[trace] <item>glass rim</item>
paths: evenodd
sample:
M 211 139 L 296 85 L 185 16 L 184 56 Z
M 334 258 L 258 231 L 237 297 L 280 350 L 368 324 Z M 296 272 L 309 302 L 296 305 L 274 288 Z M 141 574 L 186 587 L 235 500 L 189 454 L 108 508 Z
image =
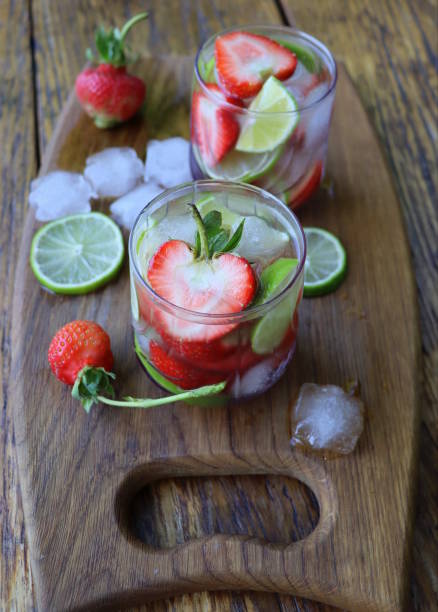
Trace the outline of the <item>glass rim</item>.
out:
M 247 115 L 256 117 L 261 115 L 266 116 L 272 115 L 276 116 L 287 115 L 294 115 L 312 108 L 318 105 L 332 93 L 336 87 L 338 75 L 337 63 L 333 55 L 326 45 L 312 35 L 293 27 L 278 25 L 259 25 L 253 24 L 243 27 L 233 27 L 222 30 L 214 34 L 201 44 L 195 56 L 194 70 L 197 81 L 206 96 L 220 103 L 221 107 L 228 108 L 243 115 Z M 309 42 L 320 50 L 333 63 L 333 78 L 327 91 L 319 98 L 306 106 L 302 106 L 298 105 L 296 109 L 292 111 L 270 112 L 253 111 L 228 101 L 217 95 L 208 88 L 208 83 L 205 82 L 200 73 L 198 65 L 198 61 L 202 52 L 205 47 L 219 36 L 230 32 L 251 30 L 252 29 L 257 29 L 269 31 L 282 31 L 291 32 L 295 35 Z
M 276 196 L 258 187 L 240 182 L 206 179 L 183 183 L 163 191 L 148 203 L 139 213 L 130 232 L 128 247 L 129 258 L 138 279 L 153 301 L 175 316 L 181 315 L 181 318 L 199 323 L 223 325 L 229 323 L 234 323 L 246 318 L 255 318 L 269 312 L 276 304 L 280 302 L 298 281 L 305 264 L 307 249 L 306 237 L 302 226 L 296 215 Z M 207 186 L 216 185 L 223 186 L 225 189 L 231 187 L 248 191 L 273 199 L 282 210 L 297 227 L 298 231 L 297 237 L 301 238 L 303 248 L 301 256 L 297 256 L 299 261 L 294 274 L 285 287 L 276 295 L 268 301 L 258 305 L 251 306 L 241 311 L 233 313 L 203 313 L 185 308 L 177 305 L 162 297 L 151 288 L 143 277 L 136 263 L 133 243 L 135 231 L 144 213 L 162 200 L 177 192 L 196 185 Z

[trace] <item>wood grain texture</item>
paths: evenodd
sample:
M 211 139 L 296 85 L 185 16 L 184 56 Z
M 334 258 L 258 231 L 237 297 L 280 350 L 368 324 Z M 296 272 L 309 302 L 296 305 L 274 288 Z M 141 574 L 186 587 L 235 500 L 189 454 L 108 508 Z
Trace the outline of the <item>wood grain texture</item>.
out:
M 11 337 L 10 333 L 15 263 L 20 242 L 29 183 L 37 169 L 37 157 L 34 145 L 33 99 L 30 44 L 30 27 L 27 2 L 19 1 L 0 2 L 0 69 L 2 77 L 0 81 L 0 179 L 1 183 L 0 196 L 0 347 L 0 465 L 2 476 L 0 483 L 0 609 L 30 609 L 33 600 L 29 558 L 25 538 L 12 424 L 13 405 L 9 401 L 9 382 L 11 347 Z
M 346 61 L 362 99 L 375 124 L 389 159 L 405 214 L 413 216 L 417 225 L 433 228 L 436 223 L 433 194 L 427 187 L 431 180 L 436 190 L 436 149 L 424 133 L 425 126 L 432 137 L 436 126 L 436 4 L 432 2 L 368 2 L 363 1 L 311 3 L 295 0 L 292 6 L 301 26 L 324 40 Z M 412 229 L 408 227 L 415 266 L 422 276 L 417 276 L 419 291 L 422 296 L 423 346 L 427 348 L 425 356 L 425 405 L 422 432 L 419 513 L 414 540 L 413 601 L 416 610 L 433 610 L 437 594 L 435 553 L 436 549 L 437 499 L 435 467 L 437 463 L 437 413 L 438 409 L 436 323 L 437 298 L 433 290 L 436 274 L 434 245 L 422 240 L 422 230 L 417 231 L 420 242 L 412 242 Z M 36 44 L 40 131 L 40 141 L 47 143 L 58 113 L 73 81 L 75 72 L 82 65 L 84 48 L 92 43 L 92 31 L 101 18 L 131 14 L 145 5 L 138 2 L 35 2 L 32 6 L 37 19 Z M 25 557 L 24 534 L 16 481 L 16 464 L 12 446 L 11 407 L 7 402 L 7 392 L 10 346 L 9 336 L 11 275 L 5 275 L 9 282 L 1 288 L 4 302 L 2 321 L 2 406 L 1 455 L 8 470 L 4 473 L 1 505 L 2 553 L 0 560 L 2 593 L 0 599 L 3 606 L 11 595 L 12 608 L 28 609 L 32 598 L 29 565 Z M 270 3 L 222 2 L 219 9 L 210 4 L 186 1 L 161 20 L 164 30 L 145 31 L 149 48 L 169 49 L 176 39 L 181 53 L 188 52 L 193 44 L 192 36 L 209 32 L 234 23 L 263 22 L 279 16 Z M 26 2 L 8 2 L 0 6 L 2 28 L 7 21 L 6 35 L 0 42 L 5 50 L 0 57 L 7 58 L 2 73 L 10 76 L 0 84 L 1 99 L 12 81 L 18 98 L 29 100 L 29 82 L 26 77 L 30 59 L 16 67 L 11 53 L 20 59 L 30 43 Z M 23 173 L 11 183 L 11 177 L 17 177 L 16 167 L 30 169 L 28 157 L 34 148 L 18 147 L 13 163 L 8 159 L 7 170 L 2 160 L 2 183 L 9 186 L 3 193 L 1 213 L 7 224 L 15 211 L 15 231 L 2 233 L 2 279 L 4 262 L 15 260 L 17 252 L 18 219 L 25 203 L 25 195 L 15 198 L 12 208 L 10 195 L 24 177 Z M 208 595 L 184 598 L 184 606 L 205 609 L 211 600 L 212 609 L 252 609 L 314 610 L 314 605 L 282 598 L 257 600 L 258 593 L 230 599 L 220 593 L 210 600 Z M 22 111 L 16 121 L 16 106 L 2 106 L 0 132 L 11 134 L 11 125 L 15 125 L 25 142 L 30 142 L 32 126 L 20 128 L 31 115 Z M 420 99 L 423 103 L 412 116 L 409 111 Z M 405 121 L 409 123 L 408 138 L 402 138 Z M 13 35 L 19 27 L 23 35 L 19 39 Z M 31 109 L 28 101 L 23 108 Z
M 438 120 L 438 4 L 433 0 L 423 0 L 419 2 L 401 2 L 397 0 L 346 2 L 335 0 L 314 3 L 280 0 L 286 16 L 325 42 L 337 57 L 345 63 L 356 86 L 362 102 L 375 126 L 395 180 L 396 189 L 401 203 L 415 270 L 421 321 L 424 372 L 418 503 L 418 514 L 414 536 L 412 575 L 412 597 L 415 610 L 434 610 L 438 599 L 438 339 L 438 156 L 437 140 Z
M 213 409 L 180 406 L 145 412 L 96 408 L 90 418 L 80 412 L 66 389 L 49 373 L 41 347 L 64 322 L 75 318 L 93 318 L 110 330 L 119 378 L 119 393 L 146 396 L 157 392 L 142 374 L 132 349 L 128 276 L 126 268 L 120 279 L 95 295 L 73 298 L 50 295 L 41 290 L 30 271 L 24 249 L 18 263 L 14 307 L 13 334 L 14 355 L 12 375 L 19 382 L 14 389 L 16 439 L 32 563 L 40 609 L 110 609 L 192 591 L 245 589 L 295 594 L 353 610 L 399 610 L 404 602 L 415 474 L 419 353 L 414 284 L 398 206 L 377 142 L 346 73 L 341 68 L 328 164 L 336 193 L 335 200 L 325 193 L 302 213 L 307 226 L 318 222 L 341 237 L 349 253 L 349 275 L 341 292 L 303 304 L 298 355 L 282 380 L 269 392 L 254 402 Z M 320 519 L 312 534 L 299 541 L 278 542 L 272 532 L 262 541 L 256 532 L 240 535 L 239 530 L 207 532 L 169 549 L 141 545 L 130 529 L 132 499 L 144 485 L 171 479 L 213 478 L 231 475 L 299 478 L 312 489 L 319 503 Z M 290 450 L 288 425 L 290 406 L 300 384 L 308 380 L 339 383 L 358 377 L 370 418 L 358 449 L 352 456 L 328 462 Z M 93 128 L 71 95 L 42 166 L 44 171 L 59 166 L 82 167 L 88 152 L 104 147 L 109 135 Z M 153 56 L 142 61 L 138 71 L 155 86 L 156 96 L 149 105 L 170 108 L 189 96 L 192 60 Z M 132 145 L 141 151 L 149 132 L 147 120 L 113 132 L 114 145 L 132 137 Z M 187 132 L 188 116 L 163 113 L 161 131 Z M 27 215 L 23 241 L 27 245 L 36 226 L 32 214 Z M 193 505 L 194 522 L 209 506 L 199 501 Z M 392 239 L 395 244 L 397 265 L 388 263 Z M 398 359 L 391 350 L 397 342 Z M 239 498 L 236 486 L 230 495 Z

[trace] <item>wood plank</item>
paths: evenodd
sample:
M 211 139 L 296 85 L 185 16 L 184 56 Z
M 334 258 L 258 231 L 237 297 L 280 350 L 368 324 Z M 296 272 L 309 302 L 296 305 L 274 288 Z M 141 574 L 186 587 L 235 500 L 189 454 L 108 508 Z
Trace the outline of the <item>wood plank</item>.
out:
M 10 332 L 15 263 L 17 259 L 24 217 L 27 206 L 28 183 L 36 171 L 36 155 L 34 138 L 33 99 L 30 42 L 30 26 L 27 2 L 19 0 L 0 3 L 0 69 L 2 77 L 0 81 L 0 140 L 2 151 L 0 162 L 1 189 L 0 196 L 0 297 L 1 309 L 0 332 L 0 464 L 3 476 L 0 481 L 0 608 L 26 610 L 31 609 L 33 602 L 29 558 L 27 552 L 21 503 L 19 494 L 18 473 L 12 424 L 13 405 L 8 401 L 11 384 L 9 380 L 11 349 L 11 337 Z
M 157 392 L 145 378 L 139 376 L 129 332 L 128 273 L 96 295 L 65 299 L 41 291 L 29 269 L 25 253 L 19 260 L 14 307 L 14 377 L 21 382 L 15 386 L 17 444 L 38 597 L 43 609 L 120 606 L 201 589 L 256 590 L 296 594 L 354 610 L 400 610 L 405 594 L 416 449 L 419 345 L 413 282 L 398 204 L 373 133 L 344 69 L 340 69 L 338 85 L 339 101 L 334 113 L 329 165 L 335 183 L 336 201 L 324 193 L 302 213 L 306 225 L 321 224 L 341 237 L 349 254 L 349 275 L 342 290 L 324 299 L 304 302 L 298 355 L 284 379 L 260 399 L 228 408 L 188 408 L 180 405 L 143 413 L 95 408 L 90 418 L 78 411 L 66 388 L 54 381 L 39 347 L 66 319 L 91 318 L 110 328 L 119 376 L 119 394 L 149 395 Z M 140 486 L 159 480 L 261 475 L 299 478 L 313 490 L 319 502 L 320 520 L 311 535 L 290 545 L 262 540 L 219 529 L 169 550 L 141 546 L 128 527 L 129 503 Z M 341 383 L 358 376 L 370 418 L 357 452 L 347 458 L 326 462 L 290 450 L 288 429 L 289 407 L 300 383 L 308 380 Z M 72 96 L 65 109 L 43 169 L 55 168 L 61 161 L 83 166 L 88 151 L 101 149 L 110 136 L 93 128 Z M 138 65 L 155 88 L 150 103 L 162 107 L 188 98 L 192 59 L 153 56 Z M 147 121 L 114 131 L 114 145 L 132 137 L 132 145 L 142 152 L 148 132 Z M 187 115 L 165 113 L 160 128 L 167 134 L 171 124 L 176 133 L 187 133 Z M 208 506 L 198 497 L 191 514 L 195 523 Z M 27 216 L 24 240 L 27 244 L 35 227 L 33 216 Z M 390 263 L 393 243 L 397 246 L 396 261 Z M 229 489 L 240 506 L 236 486 Z M 23 304 L 34 314 L 25 319 Z M 33 373 L 31 380 L 21 377 L 23 371 Z M 397 359 L 392 350 L 397 343 Z
M 366 1 L 341 3 L 335 0 L 315 3 L 280 0 L 289 21 L 295 20 L 300 27 L 324 41 L 338 58 L 345 63 L 356 86 L 362 102 L 375 126 L 394 176 L 396 189 L 401 203 L 415 269 L 421 320 L 424 371 L 423 414 L 420 449 L 420 473 L 418 499 L 418 515 L 414 537 L 412 572 L 412 588 L 413 604 L 416 610 L 433 609 L 438 595 L 436 576 L 438 572 L 438 533 L 431 527 L 438 523 L 438 482 L 436 474 L 438 459 L 438 270 L 436 263 L 436 247 L 438 232 L 438 166 L 437 131 L 438 55 L 436 27 L 437 9 L 435 2 Z

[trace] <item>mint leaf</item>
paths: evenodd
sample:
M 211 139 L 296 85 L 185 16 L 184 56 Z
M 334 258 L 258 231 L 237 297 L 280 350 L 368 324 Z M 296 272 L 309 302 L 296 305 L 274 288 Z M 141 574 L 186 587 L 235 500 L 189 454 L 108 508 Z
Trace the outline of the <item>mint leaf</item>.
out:
M 235 250 L 240 242 L 243 232 L 245 219 L 243 219 L 233 235 L 221 250 L 222 253 L 229 252 Z
M 215 210 L 211 210 L 213 211 L 208 212 L 204 218 L 203 216 L 203 222 L 207 232 L 221 229 L 222 221 L 222 214 Z

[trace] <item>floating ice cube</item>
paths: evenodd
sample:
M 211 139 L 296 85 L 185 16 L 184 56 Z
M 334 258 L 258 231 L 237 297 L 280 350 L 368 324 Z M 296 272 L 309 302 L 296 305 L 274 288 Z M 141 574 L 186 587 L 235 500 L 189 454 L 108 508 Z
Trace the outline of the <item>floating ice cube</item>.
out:
M 282 252 L 289 241 L 289 237 L 286 233 L 273 228 L 261 218 L 253 216 L 247 216 L 245 222 L 242 237 L 237 249 L 238 254 L 252 262 L 259 260 L 268 261 L 280 254 Z
M 358 398 L 345 392 L 342 388 L 332 385 L 321 386 L 313 383 L 306 383 L 301 386 L 298 398 L 292 410 L 291 420 L 292 424 L 292 434 L 291 445 L 299 447 L 304 447 L 319 452 L 326 452 L 334 454 L 346 454 L 353 451 L 364 427 L 364 407 L 362 401 Z
M 137 155 L 134 149 L 127 147 L 110 147 L 99 152 L 89 157 L 86 161 L 86 167 L 84 171 L 84 176 L 93 185 L 99 197 L 119 197 L 124 195 L 131 191 L 136 185 L 142 181 L 144 170 L 144 165 Z
M 36 219 L 40 221 L 48 221 L 72 214 L 89 212 L 91 210 L 90 199 L 97 196 L 89 182 L 85 180 L 81 174 L 58 170 L 50 173 L 31 182 L 31 187 L 28 202 L 35 210 Z
M 190 168 L 189 157 L 190 146 L 188 141 L 179 137 L 175 137 L 162 140 L 152 140 L 148 142 L 146 154 L 145 181 L 153 180 L 164 187 L 169 188 L 192 180 L 192 176 Z
M 155 252 L 163 243 L 173 239 L 184 241 L 190 244 L 194 244 L 196 229 L 196 225 L 192 216 L 189 212 L 186 214 L 170 215 L 159 221 L 158 222 L 149 217 L 146 221 L 144 227 L 139 230 L 143 232 L 138 254 L 142 274 L 146 276 L 149 260 Z
M 271 384 L 272 379 L 276 373 L 275 365 L 273 359 L 269 358 L 259 363 L 251 368 L 240 378 L 238 374 L 229 393 L 234 397 L 250 396 L 259 393 Z
M 118 223 L 128 229 L 132 228 L 136 218 L 143 208 L 156 196 L 162 191 L 162 188 L 152 181 L 148 183 L 140 185 L 125 195 L 118 199 L 110 205 L 110 209 L 113 216 Z
M 333 96 L 327 96 L 320 104 L 302 113 L 302 126 L 305 132 L 305 143 L 307 148 L 311 148 L 323 143 L 327 139 L 333 103 Z M 312 104 L 322 97 L 327 90 L 327 84 L 322 84 L 312 90 L 306 98 L 305 103 L 306 106 Z

